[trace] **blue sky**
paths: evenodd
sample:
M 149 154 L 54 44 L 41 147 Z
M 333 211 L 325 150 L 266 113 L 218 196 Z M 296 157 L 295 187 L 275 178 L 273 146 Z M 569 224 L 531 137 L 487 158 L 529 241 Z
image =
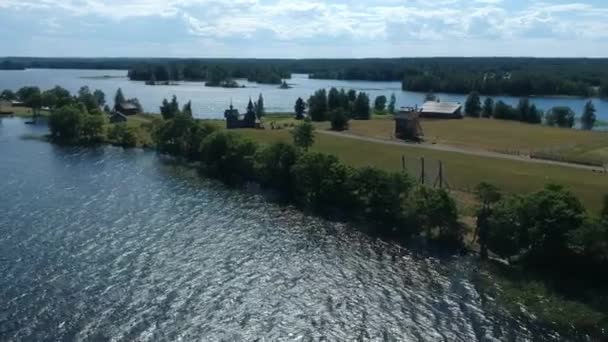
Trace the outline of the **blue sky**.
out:
M 0 0 L 0 39 L 3 43 L 0 55 L 22 56 L 187 57 L 278 57 L 293 58 L 326 57 L 467 56 L 608 57 L 608 0 L 569 1 L 565 0 L 544 1 L 528 0 L 331 0 L 108 0 Z

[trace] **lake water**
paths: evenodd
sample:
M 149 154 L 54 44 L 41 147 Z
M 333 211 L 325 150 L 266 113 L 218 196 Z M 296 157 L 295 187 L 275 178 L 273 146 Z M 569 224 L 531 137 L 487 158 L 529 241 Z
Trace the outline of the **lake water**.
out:
M 306 75 L 294 75 L 289 82 L 294 88 L 283 90 L 274 85 L 261 85 L 243 80 L 238 81 L 247 88 L 230 89 L 206 87 L 200 82 L 182 82 L 174 86 L 148 86 L 143 82 L 129 81 L 124 70 L 72 70 L 50 69 L 31 69 L 23 71 L 14 71 L 0 70 L 0 89 L 11 89 L 16 90 L 21 87 L 36 85 L 45 90 L 58 84 L 74 93 L 83 85 L 87 85 L 92 89 L 102 89 L 110 103 L 119 86 L 128 98 L 137 97 L 147 112 L 158 112 L 163 98 L 170 98 L 174 93 L 182 104 L 191 99 L 196 116 L 202 118 L 223 118 L 223 113 L 232 101 L 237 108 L 244 111 L 250 97 L 256 100 L 260 93 L 264 95 L 266 111 L 271 112 L 292 112 L 297 97 L 307 98 L 317 89 L 334 87 L 364 91 L 370 94 L 372 101 L 376 96 L 383 95 L 389 97 L 391 93 L 395 93 L 398 106 L 409 106 L 422 105 L 424 93 L 402 91 L 400 82 L 345 81 L 308 79 Z M 532 100 L 543 111 L 555 106 L 570 106 L 579 116 L 582 112 L 586 99 L 578 98 L 553 98 L 539 97 Z M 608 101 L 593 98 L 599 119 L 608 121 Z M 438 93 L 438 97 L 443 101 L 454 101 L 463 103 L 467 95 L 444 94 Z M 500 99 L 512 105 L 517 105 L 518 98 L 497 96 L 496 100 Z M 116 77 L 103 79 L 93 78 L 105 75 Z
M 268 202 L 258 195 L 228 189 L 218 183 L 201 179 L 188 169 L 165 162 L 153 152 L 106 147 L 92 149 L 60 147 L 36 140 L 22 140 L 21 135 L 46 133 L 45 126 L 27 126 L 22 119 L 0 119 L 0 311 L 0 341 L 167 341 L 368 341 L 558 341 L 564 338 L 537 326 L 510 318 L 490 299 L 476 290 L 470 279 L 477 272 L 474 258 L 439 258 L 415 252 L 353 232 L 341 224 L 327 222 Z

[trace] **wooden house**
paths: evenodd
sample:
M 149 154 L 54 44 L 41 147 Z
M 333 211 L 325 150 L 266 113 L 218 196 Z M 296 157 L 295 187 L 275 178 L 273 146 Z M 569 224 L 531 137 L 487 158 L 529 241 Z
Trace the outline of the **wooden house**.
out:
M 127 120 L 127 116 L 119 112 L 115 111 L 110 115 L 109 120 L 111 123 L 115 123 L 126 122 Z
M 128 102 L 124 102 L 122 103 L 117 104 L 115 110 L 126 116 L 138 114 L 138 110 L 137 106 L 132 103 Z

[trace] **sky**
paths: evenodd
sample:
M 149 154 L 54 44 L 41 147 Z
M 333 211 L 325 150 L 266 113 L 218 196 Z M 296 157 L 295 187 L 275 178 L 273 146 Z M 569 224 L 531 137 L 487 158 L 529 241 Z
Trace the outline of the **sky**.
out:
M 219 57 L 242 58 L 353 58 L 378 57 L 470 56 L 596 57 L 608 57 L 608 0 L 573 1 L 569 0 L 539 1 L 533 0 L 330 0 L 111 0 L 0 0 L 0 56 L 91 57 Z

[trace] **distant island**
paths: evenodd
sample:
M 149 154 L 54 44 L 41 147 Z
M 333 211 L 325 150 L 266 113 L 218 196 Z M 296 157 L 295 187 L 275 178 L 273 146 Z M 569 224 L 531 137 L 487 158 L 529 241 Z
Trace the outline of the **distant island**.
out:
M 47 68 L 82 69 L 127 69 L 129 79 L 140 81 L 202 81 L 214 86 L 233 79 L 246 79 L 251 82 L 281 85 L 283 80 L 290 79 L 293 73 L 307 74 L 310 78 L 321 79 L 382 81 L 399 81 L 403 90 L 422 92 L 438 92 L 464 94 L 476 91 L 483 95 L 546 96 L 608 97 L 608 59 L 570 58 L 451 57 L 439 58 L 311 59 L 190 59 L 168 58 L 52 58 L 6 57 L 0 59 L 0 69 Z
M 24 70 L 26 69 L 24 65 L 22 64 L 13 62 L 9 60 L 4 60 L 4 61 L 0 63 L 0 70 Z

